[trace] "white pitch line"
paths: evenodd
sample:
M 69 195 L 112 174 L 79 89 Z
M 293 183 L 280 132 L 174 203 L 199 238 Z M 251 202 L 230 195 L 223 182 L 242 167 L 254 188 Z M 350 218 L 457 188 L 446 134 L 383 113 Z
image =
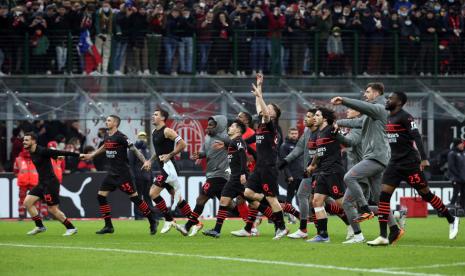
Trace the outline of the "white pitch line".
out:
M 38 248 L 62 249 L 106 252 L 132 254 L 146 254 L 163 256 L 186 257 L 203 259 L 228 261 L 248 263 L 252 263 L 298 267 L 315 268 L 355 272 L 378 273 L 382 274 L 401 275 L 424 276 L 444 276 L 440 274 L 434 274 L 418 273 L 402 271 L 390 271 L 382 269 L 371 269 L 347 267 L 329 265 L 325 265 L 305 263 L 300 263 L 280 261 L 263 260 L 240 258 L 221 256 L 214 256 L 191 254 L 178 253 L 149 251 L 141 250 L 122 249 L 114 248 L 105 248 L 83 247 L 62 246 L 42 245 L 23 244 L 5 243 L 0 243 L 0 246 L 7 247 Z
M 458 263 L 440 264 L 436 264 L 419 266 L 403 267 L 395 267 L 385 268 L 381 268 L 379 269 L 388 270 L 399 270 L 408 269 L 406 270 L 415 269 L 436 268 L 446 267 L 461 266 L 465 266 L 465 262 L 456 262 Z

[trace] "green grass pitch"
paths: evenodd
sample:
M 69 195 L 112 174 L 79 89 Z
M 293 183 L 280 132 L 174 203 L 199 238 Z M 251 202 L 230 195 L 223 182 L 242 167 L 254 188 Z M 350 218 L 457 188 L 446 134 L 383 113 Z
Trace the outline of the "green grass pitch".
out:
M 114 221 L 115 234 L 100 236 L 93 233 L 102 227 L 102 221 L 74 221 L 79 230 L 77 235 L 63 238 L 64 228 L 59 222 L 46 221 L 47 232 L 34 236 L 26 236 L 26 232 L 33 228 L 33 223 L 29 221 L 20 222 L 0 221 L 0 275 L 262 275 L 372 275 L 465 275 L 465 236 L 463 227 L 456 240 L 448 240 L 448 225 L 445 219 L 431 216 L 425 219 L 407 219 L 406 234 L 396 246 L 372 248 L 365 244 L 347 245 L 341 244 L 346 234 L 346 226 L 336 217 L 330 217 L 329 224 L 331 242 L 327 244 L 310 244 L 302 240 L 292 240 L 287 238 L 277 241 L 272 241 L 273 227 L 265 221 L 260 227 L 260 236 L 251 238 L 238 238 L 230 235 L 230 231 L 240 229 L 244 224 L 238 220 L 227 220 L 224 225 L 221 238 L 217 239 L 204 236 L 200 233 L 195 237 L 183 237 L 174 228 L 167 234 L 149 235 L 147 221 Z M 362 228 L 367 239 L 374 239 L 378 233 L 377 219 L 362 223 Z M 206 230 L 215 225 L 213 220 L 204 221 Z M 299 225 L 287 225 L 293 233 Z M 315 233 L 313 225 L 309 224 L 310 233 Z

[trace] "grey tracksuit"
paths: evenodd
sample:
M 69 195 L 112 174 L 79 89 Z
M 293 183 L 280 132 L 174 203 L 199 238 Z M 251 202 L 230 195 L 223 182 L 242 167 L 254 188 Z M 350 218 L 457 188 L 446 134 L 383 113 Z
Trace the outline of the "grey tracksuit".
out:
M 284 159 L 289 163 L 293 161 L 303 155 L 303 164 L 304 170 L 307 168 L 313 157 L 310 153 L 307 147 L 308 142 L 312 133 L 310 129 L 306 128 L 303 134 L 299 139 L 295 147 Z M 301 182 L 299 188 L 297 192 L 297 196 L 301 218 L 307 218 L 309 214 L 310 210 L 310 204 L 309 199 L 312 191 L 311 186 L 311 178 L 304 177 Z
M 225 141 L 227 138 L 227 118 L 222 115 L 218 115 L 210 117 L 218 124 L 213 130 L 215 134 L 214 136 L 206 135 L 205 137 L 205 141 L 201 148 L 200 157 L 206 157 L 207 162 L 206 175 L 207 179 L 216 177 L 223 178 L 227 180 L 229 179 L 229 164 L 227 152 L 226 148 L 216 149 L 212 147 L 215 141 Z
M 353 166 L 344 176 L 344 180 L 348 188 L 344 196 L 344 209 L 355 232 L 360 230 L 358 223 L 353 223 L 353 219 L 356 214 L 355 204 L 359 206 L 367 206 L 368 202 L 363 193 L 360 181 L 365 178 L 369 179 L 370 191 L 372 195 L 372 199 L 376 204 L 379 200 L 379 196 L 381 188 L 381 181 L 384 170 L 390 159 L 390 148 L 385 130 L 385 126 L 387 122 L 388 113 L 385 107 L 385 97 L 379 96 L 373 102 L 369 102 L 346 98 L 344 97 L 342 101 L 343 105 L 358 111 L 365 116 L 356 119 L 348 120 L 340 120 L 336 122 L 340 126 L 355 128 L 361 128 L 361 147 L 363 156 L 361 161 Z M 389 217 L 389 225 L 395 223 L 392 216 Z M 372 211 L 377 212 L 377 207 L 373 206 Z

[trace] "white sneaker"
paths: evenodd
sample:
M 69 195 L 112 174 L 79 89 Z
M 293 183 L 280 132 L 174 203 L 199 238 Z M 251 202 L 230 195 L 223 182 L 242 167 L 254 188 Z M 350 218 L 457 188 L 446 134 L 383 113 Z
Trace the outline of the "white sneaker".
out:
M 203 223 L 199 222 L 199 223 L 193 226 L 192 226 L 190 234 L 187 236 L 191 237 L 197 235 L 197 234 L 203 227 Z
M 27 235 L 35 235 L 39 233 L 45 232 L 48 229 L 45 226 L 43 227 L 36 227 L 32 230 L 28 232 L 27 231 Z
M 231 234 L 237 237 L 250 237 L 251 235 L 252 234 L 248 232 L 244 229 L 239 229 L 241 230 L 233 231 L 232 230 Z
M 347 230 L 346 241 L 350 240 L 354 237 L 354 233 L 353 229 L 351 225 L 350 224 L 347 228 Z
M 150 76 L 150 71 L 147 69 L 145 69 L 143 73 L 144 76 Z
M 365 242 L 365 239 L 362 233 L 354 235 L 353 236 L 353 237 L 348 240 L 347 240 L 341 243 L 346 244 L 350 244 L 361 243 Z
M 159 232 L 162 234 L 164 234 L 170 231 L 172 227 L 176 227 L 176 224 L 174 220 L 172 221 L 165 221 L 164 225 L 161 231 Z
M 279 229 L 277 230 L 274 238 L 272 239 L 274 240 L 278 240 L 285 236 L 289 233 L 289 231 L 286 227 L 285 229 Z
M 254 226 L 251 230 L 251 236 L 255 236 L 253 237 L 259 236 L 259 230 L 255 227 Z
M 66 232 L 62 235 L 65 236 L 71 236 L 75 234 L 77 234 L 77 228 L 73 228 L 75 229 L 67 229 Z
M 455 217 L 454 222 L 450 224 L 449 239 L 455 239 L 458 233 L 459 229 L 459 217 Z
M 142 71 L 138 70 L 136 74 L 139 76 L 142 76 L 143 72 L 142 74 Z
M 114 75 L 117 76 L 123 76 L 124 75 L 120 70 L 116 70 L 115 72 L 114 70 Z
M 177 72 L 173 72 L 172 71 L 171 76 L 178 76 Z
M 388 246 L 389 244 L 389 240 L 386 238 L 379 236 L 379 237 L 372 241 L 368 241 L 367 244 L 371 246 Z
M 308 233 L 304 232 L 299 229 L 295 232 L 291 234 L 289 234 L 286 236 L 292 239 L 304 239 L 308 238 Z
M 93 76 L 101 76 L 101 74 L 97 71 L 93 71 L 88 75 Z
M 46 73 L 46 75 L 51 75 L 53 73 L 49 70 L 47 70 Z
M 0 78 L 2 76 L 6 76 L 6 74 L 1 71 L 0 72 Z
M 188 231 L 186 229 L 184 225 L 179 224 L 175 224 L 174 226 L 176 229 L 177 230 L 184 236 L 187 236 L 188 235 Z

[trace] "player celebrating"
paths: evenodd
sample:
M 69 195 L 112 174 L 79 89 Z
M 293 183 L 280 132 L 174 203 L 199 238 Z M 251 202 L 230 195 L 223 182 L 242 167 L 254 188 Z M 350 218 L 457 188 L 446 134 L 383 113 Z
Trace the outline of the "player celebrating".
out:
M 220 237 L 221 228 L 224 221 L 228 214 L 228 212 L 231 208 L 232 200 L 238 196 L 243 196 L 244 188 L 248 172 L 247 167 L 246 145 L 241 136 L 246 132 L 246 127 L 240 120 L 235 120 L 228 129 L 228 134 L 231 140 L 228 146 L 228 156 L 231 173 L 229 180 L 222 190 L 221 194 L 219 211 L 218 211 L 216 224 L 214 229 L 205 231 L 203 233 L 208 236 L 216 237 L 216 238 Z
M 26 197 L 24 201 L 25 206 L 32 219 L 35 223 L 36 227 L 27 233 L 29 235 L 33 235 L 44 232 L 47 230 L 42 221 L 34 204 L 40 199 L 45 200 L 48 206 L 48 211 L 66 227 L 66 231 L 62 236 L 70 236 L 77 233 L 77 228 L 70 222 L 59 208 L 59 189 L 60 184 L 53 170 L 51 162 L 51 158 L 57 159 L 60 156 L 70 156 L 79 157 L 78 153 L 48 149 L 41 146 L 37 145 L 37 134 L 30 132 L 25 134 L 23 141 L 23 146 L 25 150 L 29 151 L 31 159 L 37 171 L 39 178 L 39 184 L 33 188 Z
M 216 198 L 220 199 L 222 190 L 229 178 L 229 172 L 228 155 L 226 149 L 223 147 L 215 147 L 216 144 L 226 138 L 227 118 L 222 115 L 219 115 L 208 118 L 207 134 L 203 145 L 200 152 L 193 153 L 193 159 L 205 158 L 207 159 L 206 180 L 199 195 L 196 200 L 196 206 L 189 216 L 189 219 L 186 225 L 179 225 L 175 228 L 186 236 L 192 227 L 192 231 L 188 236 L 194 236 L 204 225 L 197 219 L 202 213 L 205 205 L 210 198 Z
M 156 109 L 152 116 L 152 123 L 155 127 L 152 133 L 152 140 L 155 151 L 150 160 L 146 161 L 143 166 L 144 169 L 150 169 L 153 161 L 157 160 L 160 168 L 160 173 L 155 179 L 155 181 L 150 190 L 150 195 L 156 206 L 163 214 L 165 218 L 165 223 L 161 231 L 162 234 L 167 233 L 173 227 L 177 226 L 167 206 L 165 201 L 160 195 L 163 189 L 167 189 L 171 196 L 173 196 L 175 202 L 178 202 L 177 206 L 186 218 L 191 213 L 191 209 L 187 202 L 183 199 L 179 193 L 178 175 L 174 160 L 174 156 L 178 154 L 185 149 L 186 144 L 182 138 L 172 129 L 166 126 L 166 121 L 169 116 L 168 112 L 162 109 Z
M 389 95 L 385 108 L 389 111 L 388 122 L 386 129 L 391 150 L 392 155 L 389 163 L 382 180 L 382 190 L 380 196 L 378 217 L 380 229 L 380 236 L 374 240 L 368 242 L 368 245 L 377 246 L 383 246 L 394 243 L 400 239 L 405 232 L 397 227 L 391 227 L 389 237 L 387 235 L 387 226 L 388 216 L 392 215 L 390 211 L 390 200 L 393 193 L 403 179 L 405 181 L 416 190 L 423 200 L 430 203 L 438 213 L 443 215 L 447 220 L 450 225 L 449 235 L 449 239 L 455 239 L 458 233 L 459 227 L 459 218 L 451 215 L 440 198 L 433 194 L 430 190 L 423 171 L 429 164 L 417 126 L 412 116 L 402 108 L 407 101 L 407 95 L 403 92 L 394 92 Z
M 142 200 L 135 189 L 134 184 L 132 183 L 127 152 L 129 148 L 141 162 L 145 162 L 145 158 L 128 139 L 129 138 L 118 130 L 121 120 L 119 116 L 111 115 L 106 118 L 107 132 L 104 137 L 104 144 L 98 150 L 91 154 L 83 154 L 83 159 L 89 160 L 105 152 L 108 165 L 108 174 L 103 181 L 99 189 L 97 198 L 100 206 L 100 211 L 106 225 L 95 234 L 105 234 L 114 232 L 114 228 L 111 219 L 111 209 L 107 199 L 109 193 L 114 191 L 118 188 L 127 194 L 132 202 L 138 207 L 141 212 L 148 220 L 150 224 L 150 234 L 155 235 L 158 223 L 152 217 L 152 213 L 146 202 Z
M 313 205 L 316 217 L 318 234 L 307 242 L 329 242 L 330 240 L 327 230 L 327 216 L 324 205 L 327 197 L 331 197 L 336 200 L 337 206 L 341 209 L 342 201 L 342 197 L 344 194 L 345 188 L 343 180 L 344 172 L 340 150 L 340 144 L 336 139 L 336 134 L 332 125 L 335 119 L 334 111 L 321 107 L 319 107 L 315 115 L 315 124 L 318 128 L 317 138 L 316 142 L 317 146 L 316 154 L 309 169 L 310 173 L 314 172 L 314 190 Z
M 280 110 L 278 106 L 274 104 L 266 105 L 264 101 L 262 92 L 263 74 L 257 74 L 257 84 L 253 84 L 253 93 L 256 99 L 256 104 L 257 112 L 260 116 L 260 122 L 256 134 L 257 158 L 255 169 L 248 180 L 244 194 L 247 200 L 254 203 L 249 205 L 249 215 L 248 224 L 245 229 L 231 232 L 233 235 L 242 237 L 251 235 L 250 231 L 255 217 L 252 208 L 259 208 L 258 210 L 264 212 L 264 208 L 260 208 L 260 206 L 265 206 L 265 202 L 270 204 L 272 211 L 272 215 L 276 230 L 274 240 L 280 239 L 288 233 L 284 223 L 283 210 L 278 200 L 279 191 L 277 181 L 277 170 L 276 166 L 279 136 L 278 135 L 277 126 L 274 121 L 280 118 Z M 258 203 L 264 201 L 257 207 Z

